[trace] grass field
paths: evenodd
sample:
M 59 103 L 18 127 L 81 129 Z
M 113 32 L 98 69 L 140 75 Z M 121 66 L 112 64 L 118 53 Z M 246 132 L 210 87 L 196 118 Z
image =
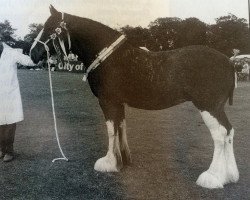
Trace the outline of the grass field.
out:
M 97 100 L 92 94 L 87 84 L 81 81 L 82 75 L 59 72 L 53 72 L 54 90 L 58 126 L 61 143 L 65 154 L 69 158 L 69 162 L 59 161 L 54 163 L 50 162 L 56 157 L 60 156 L 54 132 L 47 71 L 37 71 L 19 70 L 19 78 L 24 108 L 25 120 L 18 124 L 15 143 L 16 160 L 9 163 L 0 163 L 0 199 L 43 199 L 47 200 L 54 199 L 69 199 L 124 200 L 132 199 L 139 200 L 154 199 L 158 200 L 167 199 L 250 199 L 250 83 L 239 83 L 239 87 L 235 90 L 233 106 L 226 106 L 226 112 L 236 131 L 234 143 L 235 154 L 240 174 L 239 183 L 226 185 L 224 189 L 216 190 L 210 190 L 199 187 L 195 183 L 200 173 L 207 169 L 211 162 L 213 151 L 213 141 L 196 108 L 190 102 L 161 111 L 148 111 L 126 108 L 128 138 L 133 160 L 133 165 L 124 168 L 120 173 L 101 173 L 94 171 L 93 167 L 96 160 L 106 154 L 107 146 L 107 136 L 104 118 L 98 104 Z

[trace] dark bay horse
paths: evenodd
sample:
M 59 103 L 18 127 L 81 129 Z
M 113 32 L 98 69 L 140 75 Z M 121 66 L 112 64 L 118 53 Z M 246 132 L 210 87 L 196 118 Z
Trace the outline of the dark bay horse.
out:
M 170 51 L 154 52 L 148 52 L 134 47 L 126 40 L 95 69 L 90 72 L 87 78 L 91 89 L 93 93 L 97 98 L 105 116 L 109 140 L 108 154 L 95 162 L 95 170 L 105 172 L 113 172 L 118 171 L 125 165 L 131 162 L 130 151 L 127 141 L 126 130 L 125 113 L 124 109 L 125 105 L 137 108 L 151 110 L 156 110 L 168 108 L 186 101 L 192 101 L 195 106 L 199 110 L 204 121 L 211 133 L 214 143 L 214 152 L 212 162 L 208 170 L 202 173 L 197 180 L 198 185 L 209 188 L 222 188 L 224 184 L 238 181 L 239 174 L 235 160 L 233 149 L 233 141 L 234 131 L 224 111 L 224 106 L 228 99 L 231 105 L 235 86 L 235 75 L 234 68 L 228 57 L 213 49 L 203 46 L 190 46 Z M 39 41 L 45 42 L 54 34 L 56 29 L 62 21 L 66 24 L 71 40 L 70 40 L 72 52 L 77 54 L 82 62 L 88 67 L 95 60 L 97 55 L 106 47 L 109 47 L 115 40 L 121 36 L 121 33 L 95 21 L 86 18 L 82 18 L 68 14 L 63 14 L 51 6 L 51 15 L 45 23 L 43 32 L 40 34 Z M 32 59 L 36 63 L 43 59 L 46 53 L 43 43 L 37 43 L 33 48 L 31 52 Z M 59 36 L 65 41 L 68 41 L 65 33 Z M 51 42 L 46 43 L 50 50 L 54 47 Z M 70 45 L 65 43 L 68 48 Z

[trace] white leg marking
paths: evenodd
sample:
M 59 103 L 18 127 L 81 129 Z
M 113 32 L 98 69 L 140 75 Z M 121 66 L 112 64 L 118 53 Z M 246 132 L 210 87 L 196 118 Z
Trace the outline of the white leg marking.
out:
M 120 127 L 121 130 L 120 145 L 123 158 L 123 161 L 124 159 L 127 163 L 131 163 L 131 158 L 130 151 L 127 140 L 126 127 L 126 121 L 125 119 L 121 122 Z
M 115 134 L 114 123 L 113 121 L 108 121 L 106 122 L 109 140 L 109 144 L 108 151 L 106 156 L 101 158 L 96 161 L 94 168 L 95 170 L 103 172 L 118 172 L 122 166 L 121 165 L 121 155 L 119 142 L 119 138 L 118 134 Z
M 239 179 L 239 173 L 235 159 L 233 148 L 233 141 L 234 133 L 234 129 L 232 128 L 229 135 L 227 137 L 226 135 L 225 148 L 225 155 L 226 159 L 227 173 L 228 182 L 237 182 Z
M 213 188 L 223 188 L 223 185 L 227 182 L 228 182 L 227 174 L 226 159 L 224 149 L 225 151 L 225 140 L 227 133 L 227 132 L 224 126 L 220 125 L 217 119 L 212 116 L 209 112 L 203 111 L 205 112 L 201 112 L 202 117 L 205 123 L 209 129 L 211 133 L 212 137 L 214 141 L 214 152 L 212 162 L 208 170 L 202 173 L 199 177 L 196 183 L 201 186 L 203 187 L 212 189 Z

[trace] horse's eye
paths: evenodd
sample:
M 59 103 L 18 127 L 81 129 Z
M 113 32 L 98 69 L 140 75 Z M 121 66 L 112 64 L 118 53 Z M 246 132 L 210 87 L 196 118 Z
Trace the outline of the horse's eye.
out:
M 66 24 L 63 20 L 60 24 L 61 27 L 65 29 L 66 29 Z

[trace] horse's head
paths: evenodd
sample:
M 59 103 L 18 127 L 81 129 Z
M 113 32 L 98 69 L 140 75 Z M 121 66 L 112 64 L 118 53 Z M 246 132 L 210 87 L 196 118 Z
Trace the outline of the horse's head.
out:
M 67 30 L 66 25 L 63 20 L 64 17 L 62 13 L 57 11 L 53 6 L 50 6 L 50 11 L 51 15 L 47 20 L 44 25 L 44 27 L 38 35 L 33 44 L 30 51 L 30 55 L 34 63 L 37 63 L 47 57 L 47 53 L 49 52 L 49 55 L 54 54 L 56 53 L 59 57 L 62 62 L 63 60 L 64 54 L 67 54 L 66 49 L 64 45 L 64 42 L 66 38 L 69 39 L 69 37 L 67 38 L 68 34 Z M 70 48 L 70 39 L 68 42 L 68 48 Z

